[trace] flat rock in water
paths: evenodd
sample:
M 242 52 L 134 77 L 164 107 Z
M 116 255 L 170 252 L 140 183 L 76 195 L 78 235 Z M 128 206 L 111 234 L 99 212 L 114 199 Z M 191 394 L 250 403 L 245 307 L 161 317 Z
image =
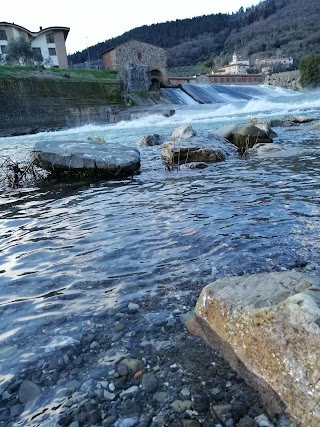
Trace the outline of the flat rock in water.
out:
M 35 155 L 35 164 L 57 176 L 71 176 L 84 178 L 89 177 L 119 177 L 130 176 L 139 170 L 140 166 L 140 154 L 137 148 L 125 146 L 120 144 L 105 143 L 88 141 L 67 140 L 65 141 L 44 141 L 36 143 L 34 147 Z
M 201 336 L 211 345 L 221 353 L 247 382 L 260 392 L 266 406 L 271 414 L 280 413 L 284 410 L 301 426 L 316 427 L 320 425 L 320 405 L 319 401 L 320 383 L 320 282 L 318 277 L 295 272 L 286 271 L 234 277 L 217 280 L 203 289 L 197 303 L 195 312 L 184 318 L 184 323 L 193 334 Z

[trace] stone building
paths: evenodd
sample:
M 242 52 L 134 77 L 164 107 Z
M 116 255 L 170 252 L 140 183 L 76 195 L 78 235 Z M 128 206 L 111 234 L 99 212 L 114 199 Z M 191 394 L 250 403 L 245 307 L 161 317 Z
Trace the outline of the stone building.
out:
M 134 72 L 130 71 L 130 74 L 135 76 L 139 75 L 144 76 L 148 73 L 149 85 L 154 84 L 168 84 L 168 76 L 167 55 L 164 49 L 153 45 L 131 39 L 117 46 L 107 50 L 102 53 L 103 64 L 106 69 L 117 69 L 121 71 L 126 70 L 129 65 L 131 70 L 133 66 Z M 145 90 L 145 88 L 142 84 L 141 90 Z M 139 87 L 136 84 L 135 87 Z

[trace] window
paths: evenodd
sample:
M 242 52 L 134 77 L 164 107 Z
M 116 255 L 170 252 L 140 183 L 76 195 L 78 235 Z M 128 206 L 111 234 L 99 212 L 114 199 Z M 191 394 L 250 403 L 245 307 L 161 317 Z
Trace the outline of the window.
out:
M 7 38 L 6 31 L 2 29 L 0 31 L 0 40 L 7 40 Z
M 140 52 L 138 52 L 137 55 L 139 61 L 141 61 L 142 57 L 142 53 Z
M 42 56 L 41 49 L 40 47 L 35 47 L 31 49 L 33 50 L 32 51 L 34 56 L 34 60 L 37 61 L 41 62 L 43 60 Z
M 56 56 L 56 49 L 54 48 L 49 48 L 48 51 L 49 51 L 49 55 L 52 56 Z
M 54 43 L 54 34 L 52 33 L 50 33 L 46 35 L 46 39 L 47 43 Z
M 2 54 L 6 54 L 7 52 L 7 46 L 5 45 L 0 45 L 0 53 Z

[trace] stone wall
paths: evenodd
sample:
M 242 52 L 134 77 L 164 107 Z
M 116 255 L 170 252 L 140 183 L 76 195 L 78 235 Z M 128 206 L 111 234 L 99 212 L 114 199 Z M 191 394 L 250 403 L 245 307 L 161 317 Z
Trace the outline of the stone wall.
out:
M 27 78 L 22 79 L 3 77 L 0 81 L 0 136 L 4 136 L 34 133 L 43 130 L 51 130 L 90 123 L 104 123 L 109 122 L 113 110 L 123 106 L 120 82 L 116 81 L 105 82 L 95 81 L 79 81 Z
M 301 89 L 301 87 L 299 82 L 300 76 L 300 72 L 297 70 L 293 70 L 295 71 L 291 71 L 279 73 L 275 73 L 269 76 L 266 76 L 265 80 L 265 84 L 278 86 L 290 89 L 297 90 Z
M 121 77 L 124 85 L 124 89 L 126 93 L 131 93 L 144 91 L 148 91 L 151 83 L 150 78 L 149 67 L 145 65 L 135 64 L 127 64 L 121 73 Z

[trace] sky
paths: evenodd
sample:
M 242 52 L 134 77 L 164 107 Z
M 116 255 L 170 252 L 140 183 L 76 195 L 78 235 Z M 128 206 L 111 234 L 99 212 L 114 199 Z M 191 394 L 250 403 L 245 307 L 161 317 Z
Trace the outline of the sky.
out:
M 70 0 L 55 0 L 49 3 L 42 0 L 27 1 L 23 0 L 6 1 L 1 10 L 1 19 L 6 22 L 14 23 L 34 32 L 39 31 L 39 27 L 61 26 L 71 28 L 66 42 L 67 54 L 83 50 L 98 43 L 121 35 L 125 32 L 141 26 L 211 14 L 237 12 L 241 6 L 245 8 L 258 4 L 260 0 L 163 0 L 159 1 L 143 0 L 82 0 L 77 2 Z

